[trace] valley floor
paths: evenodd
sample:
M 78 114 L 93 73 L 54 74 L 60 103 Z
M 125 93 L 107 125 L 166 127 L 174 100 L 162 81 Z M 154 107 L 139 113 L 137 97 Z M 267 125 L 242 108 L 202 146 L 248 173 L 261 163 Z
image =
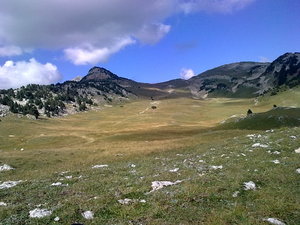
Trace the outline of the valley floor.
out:
M 284 94 L 267 99 L 210 99 L 206 100 L 176 99 L 153 101 L 138 101 L 122 105 L 107 106 L 100 110 L 81 113 L 61 118 L 32 120 L 12 116 L 4 118 L 0 123 L 0 224 L 69 224 L 77 222 L 88 224 L 267 224 L 274 218 L 287 224 L 300 224 L 300 173 L 299 154 L 294 151 L 300 147 L 300 127 L 268 130 L 227 130 L 216 127 L 224 120 L 244 115 L 250 107 L 255 112 L 262 112 L 271 109 L 273 105 L 300 107 L 299 98 L 287 98 Z M 12 166 L 11 170 L 3 165 Z M 38 215 L 42 218 L 31 218 Z

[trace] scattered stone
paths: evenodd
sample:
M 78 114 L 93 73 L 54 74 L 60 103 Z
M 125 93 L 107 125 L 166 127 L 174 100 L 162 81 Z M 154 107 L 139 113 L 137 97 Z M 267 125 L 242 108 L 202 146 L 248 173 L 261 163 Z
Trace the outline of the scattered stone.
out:
M 7 203 L 3 202 L 0 202 L 0 206 L 7 206 Z
M 29 217 L 34 218 L 42 218 L 48 216 L 49 216 L 53 213 L 52 212 L 51 210 L 43 209 L 36 208 L 36 209 L 30 211 L 29 213 Z
M 255 134 L 250 134 L 248 135 L 245 136 L 248 137 L 251 139 L 253 139 L 255 136 Z
M 273 133 L 275 131 L 272 129 L 270 130 L 266 130 L 267 134 L 269 132 Z
M 296 136 L 290 136 L 290 138 L 294 139 L 298 139 L 297 138 Z
M 270 151 L 267 152 L 271 154 L 278 155 L 282 153 L 278 151 L 270 152 L 272 151 Z
M 119 203 L 123 205 L 127 205 L 131 203 L 138 202 L 142 203 L 146 203 L 146 200 L 142 199 L 140 200 L 134 199 L 124 198 L 126 199 L 122 199 L 118 200 Z
M 133 202 L 134 202 L 134 200 L 127 198 L 123 199 L 118 200 L 118 201 L 120 204 L 127 205 Z
M 285 223 L 284 223 L 279 220 L 275 218 L 266 218 L 268 219 L 263 219 L 266 221 L 272 224 L 277 225 L 285 225 Z
M 156 191 L 160 189 L 161 189 L 166 186 L 170 186 L 175 185 L 182 182 L 182 180 L 178 180 L 174 182 L 168 181 L 153 181 L 151 186 L 152 188 L 152 189 L 149 193 Z
M 94 213 L 91 211 L 86 211 L 82 213 L 82 215 L 85 219 L 90 220 L 94 218 Z
M 22 180 L 18 180 L 20 181 L 8 181 L 4 182 L 1 184 L 0 185 L 0 189 L 5 189 L 13 187 L 22 182 Z
M 62 173 L 61 171 L 59 175 L 64 176 L 64 174 L 69 173 L 69 171 L 63 171 Z
M 169 172 L 176 172 L 180 169 L 178 168 L 173 169 L 169 170 Z
M 0 171 L 7 171 L 15 169 L 14 168 L 6 164 L 2 164 L 4 165 L 0 166 Z
M 54 220 L 56 222 L 57 222 L 61 219 L 59 217 L 55 217 Z
M 236 198 L 240 192 L 239 191 L 235 191 L 232 195 L 232 197 Z
M 244 184 L 244 190 L 256 190 L 256 184 L 252 181 L 248 181 L 250 182 L 244 182 L 243 186 Z
M 223 166 L 221 165 L 219 166 L 210 166 L 210 168 L 215 170 L 219 169 L 223 169 Z
M 103 165 L 95 165 L 91 168 L 93 169 L 100 168 L 104 168 L 109 166 L 105 164 Z
M 300 174 L 300 168 L 299 168 L 295 170 L 297 171 L 296 172 Z
M 66 179 L 72 179 L 72 176 L 65 176 Z
M 266 148 L 269 146 L 264 144 L 258 143 L 256 143 L 251 146 L 253 147 L 257 147 Z
M 57 183 L 52 183 L 51 186 L 61 186 L 63 184 L 60 182 L 55 182 Z
M 137 166 L 135 164 L 131 164 L 130 167 L 135 168 Z
M 273 162 L 275 164 L 280 164 L 280 161 L 278 160 L 272 160 L 274 161 L 270 161 Z
M 24 151 L 24 148 L 21 148 L 20 151 Z
M 295 150 L 295 153 L 300 153 L 300 148 L 299 148 Z

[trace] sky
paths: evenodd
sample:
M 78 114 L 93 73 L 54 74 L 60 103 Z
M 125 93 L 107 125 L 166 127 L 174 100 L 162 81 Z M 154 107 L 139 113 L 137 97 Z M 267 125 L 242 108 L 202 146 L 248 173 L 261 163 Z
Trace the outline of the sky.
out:
M 286 52 L 300 52 L 300 0 L 294 0 L 83 0 L 0 0 L 0 89 L 15 88 L 31 83 L 46 84 L 61 82 L 72 79 L 77 76 L 84 76 L 93 65 L 103 67 L 120 76 L 142 82 L 156 83 L 179 78 L 186 79 L 205 71 L 224 64 L 243 61 L 249 61 L 270 62 Z

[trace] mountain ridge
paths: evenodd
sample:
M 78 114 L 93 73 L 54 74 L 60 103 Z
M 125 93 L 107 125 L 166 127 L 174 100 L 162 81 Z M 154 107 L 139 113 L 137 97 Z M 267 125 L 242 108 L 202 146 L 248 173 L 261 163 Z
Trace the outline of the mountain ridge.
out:
M 241 62 L 226 64 L 203 72 L 187 80 L 179 79 L 175 79 L 154 84 L 138 82 L 127 78 L 121 77 L 102 67 L 92 67 L 84 77 L 78 79 L 50 85 L 29 85 L 16 89 L 0 90 L 0 105 L 9 106 L 10 111 L 14 113 L 30 114 L 36 117 L 40 115 L 54 116 L 73 113 L 96 107 L 100 105 L 115 103 L 121 103 L 135 99 L 144 98 L 153 100 L 156 99 L 186 97 L 198 99 L 203 99 L 211 97 L 222 97 L 245 98 L 256 97 L 270 91 L 274 94 L 283 86 L 290 87 L 294 87 L 300 85 L 300 52 L 286 53 L 280 56 L 271 63 L 251 62 Z M 0 116 L 6 114 L 0 111 Z M 8 107 L 0 107 L 4 110 Z

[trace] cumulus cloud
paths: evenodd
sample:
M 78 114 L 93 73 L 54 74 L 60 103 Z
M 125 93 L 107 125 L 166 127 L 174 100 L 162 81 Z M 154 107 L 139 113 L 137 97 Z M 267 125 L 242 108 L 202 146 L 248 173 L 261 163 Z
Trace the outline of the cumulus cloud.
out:
M 22 61 L 16 62 L 10 61 L 6 61 L 2 67 L 0 64 L 0 89 L 15 88 L 21 87 L 21 86 L 29 84 L 49 84 L 57 82 L 62 78 L 56 66 L 50 63 L 42 64 L 38 62 L 33 58 L 28 61 Z
M 242 8 L 255 0 L 153 0 L 149 1 L 133 0 L 87 0 L 83 1 L 77 0 L 45 0 L 41 1 L 25 0 L 20 1 L 12 0 L 1 0 L 0 15 L 0 46 L 10 46 L 0 50 L 0 56 L 9 56 L 21 54 L 23 49 L 34 49 L 38 48 L 47 49 L 62 50 L 66 54 L 66 58 L 77 64 L 82 64 L 102 62 L 106 60 L 113 54 L 119 51 L 133 42 L 120 46 L 117 40 L 135 40 L 147 44 L 154 44 L 159 41 L 171 30 L 171 26 L 165 23 L 166 19 L 177 13 L 189 13 L 206 10 L 216 12 L 227 12 Z
M 150 1 L 130 0 L 87 0 L 83 1 L 75 0 L 46 0 L 40 1 L 24 0 L 20 1 L 2 0 L 0 10 L 0 44 L 5 45 L 14 45 L 25 48 L 63 49 L 66 54 L 66 58 L 78 64 L 94 63 L 106 61 L 108 57 L 117 52 L 126 46 L 122 40 L 130 40 L 135 39 L 144 43 L 154 43 L 160 40 L 170 30 L 170 26 L 162 23 L 166 18 L 175 12 L 176 5 L 174 0 L 154 0 Z M 115 40 L 121 40 L 122 46 L 117 42 Z M 133 43 L 133 41 L 127 42 L 127 45 Z M 78 56 L 74 57 L 77 52 Z
M 95 64 L 100 61 L 102 62 L 108 60 L 109 57 L 113 54 L 117 52 L 128 45 L 135 43 L 134 39 L 129 38 L 125 38 L 120 40 L 119 40 L 111 46 L 109 47 L 97 48 L 89 44 L 86 45 L 82 47 L 70 48 L 64 50 L 66 56 L 68 60 L 72 61 L 75 65 Z
M 22 49 L 16 46 L 3 46 L 1 47 L 0 48 L 0 57 L 10 56 L 14 56 L 21 55 L 23 53 Z
M 136 37 L 144 43 L 149 44 L 154 44 L 158 42 L 160 40 L 170 31 L 171 27 L 170 25 L 160 24 L 160 23 L 158 24 L 150 24 L 144 25 L 140 31 L 136 34 Z
M 191 78 L 191 77 L 195 76 L 195 74 L 193 70 L 192 69 L 188 69 L 184 68 L 181 70 L 180 76 L 181 78 L 186 80 Z

